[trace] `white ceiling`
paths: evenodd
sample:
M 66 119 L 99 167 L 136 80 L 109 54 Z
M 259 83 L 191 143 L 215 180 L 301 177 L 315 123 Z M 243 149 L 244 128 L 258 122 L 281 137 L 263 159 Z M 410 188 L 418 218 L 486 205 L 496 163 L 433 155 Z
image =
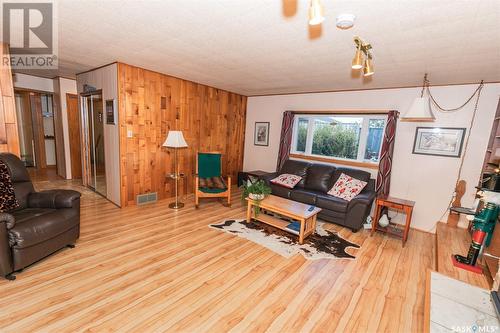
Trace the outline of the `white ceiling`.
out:
M 123 62 L 247 95 L 408 86 L 420 86 L 424 72 L 429 72 L 431 84 L 471 83 L 479 80 L 500 81 L 500 0 L 324 0 L 326 19 L 319 31 L 311 31 L 307 23 L 307 9 L 309 0 L 230 0 L 88 1 L 64 0 L 58 2 L 60 75 L 70 75 L 115 61 Z M 375 75 L 366 81 L 351 71 L 350 64 L 354 51 L 353 35 L 358 35 L 373 45 Z M 335 16 L 345 12 L 357 15 L 355 27 L 349 30 L 338 30 L 335 25 Z

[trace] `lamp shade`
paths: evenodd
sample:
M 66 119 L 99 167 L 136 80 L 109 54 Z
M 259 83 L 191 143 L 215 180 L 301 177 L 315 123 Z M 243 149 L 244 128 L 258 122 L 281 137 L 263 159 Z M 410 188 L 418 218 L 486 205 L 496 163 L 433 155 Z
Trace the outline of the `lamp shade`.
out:
M 188 146 L 185 140 L 181 131 L 176 131 L 170 130 L 172 131 L 169 131 L 166 139 L 164 143 L 163 142 L 163 146 L 173 148 L 179 148 L 188 147 Z
M 352 61 L 352 69 L 360 70 L 363 66 L 363 59 L 362 52 L 360 48 L 357 48 L 355 55 Z
M 374 74 L 374 70 L 372 62 L 370 58 L 368 56 L 365 60 L 365 61 L 363 69 L 363 75 L 366 77 L 371 76 Z
M 410 108 L 401 119 L 401 121 L 414 122 L 431 122 L 435 121 L 435 117 L 432 112 L 430 108 L 429 101 L 427 97 L 417 97 L 413 102 Z

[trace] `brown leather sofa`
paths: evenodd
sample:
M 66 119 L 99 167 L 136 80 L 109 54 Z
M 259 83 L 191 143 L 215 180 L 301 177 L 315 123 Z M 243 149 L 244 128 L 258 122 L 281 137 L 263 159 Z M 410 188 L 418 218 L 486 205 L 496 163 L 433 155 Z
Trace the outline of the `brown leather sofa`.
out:
M 10 280 L 16 279 L 13 273 L 21 270 L 39 260 L 66 246 L 73 247 L 79 237 L 80 227 L 80 193 L 72 190 L 52 190 L 36 192 L 31 181 L 28 173 L 21 160 L 13 154 L 1 153 L 0 159 L 8 166 L 19 207 L 9 212 L 0 213 L 0 274 Z
M 316 206 L 323 209 L 317 216 L 326 221 L 335 223 L 349 228 L 354 232 L 358 231 L 362 226 L 370 212 L 373 201 L 376 195 L 375 190 L 375 181 L 368 172 L 356 169 L 341 167 L 337 168 L 331 165 L 318 164 L 295 160 L 287 160 L 279 172 L 272 173 L 259 177 L 267 182 L 270 186 L 272 190 L 272 194 L 307 204 Z M 354 198 L 350 202 L 327 194 L 342 173 L 368 183 L 361 193 Z M 286 174 L 284 173 L 297 175 L 303 177 L 301 181 L 292 189 L 270 183 L 269 181 L 281 174 Z

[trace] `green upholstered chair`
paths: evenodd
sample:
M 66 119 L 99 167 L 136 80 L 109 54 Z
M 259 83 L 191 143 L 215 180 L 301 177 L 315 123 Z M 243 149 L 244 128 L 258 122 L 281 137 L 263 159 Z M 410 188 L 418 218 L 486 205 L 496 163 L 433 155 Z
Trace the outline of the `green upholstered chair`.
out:
M 222 154 L 218 152 L 197 152 L 196 169 L 197 173 L 195 179 L 195 205 L 197 209 L 199 206 L 199 198 L 227 198 L 227 206 L 231 206 L 231 177 L 227 176 L 225 183 L 222 177 Z

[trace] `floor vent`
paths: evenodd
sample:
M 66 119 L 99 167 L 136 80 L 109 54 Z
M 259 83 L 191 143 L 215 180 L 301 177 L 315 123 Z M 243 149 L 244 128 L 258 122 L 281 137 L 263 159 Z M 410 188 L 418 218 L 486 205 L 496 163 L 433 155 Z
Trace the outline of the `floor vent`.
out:
M 157 192 L 151 192 L 153 193 L 149 193 L 138 195 L 137 195 L 136 199 L 137 205 L 140 205 L 153 202 L 156 202 L 158 198 L 157 197 Z

